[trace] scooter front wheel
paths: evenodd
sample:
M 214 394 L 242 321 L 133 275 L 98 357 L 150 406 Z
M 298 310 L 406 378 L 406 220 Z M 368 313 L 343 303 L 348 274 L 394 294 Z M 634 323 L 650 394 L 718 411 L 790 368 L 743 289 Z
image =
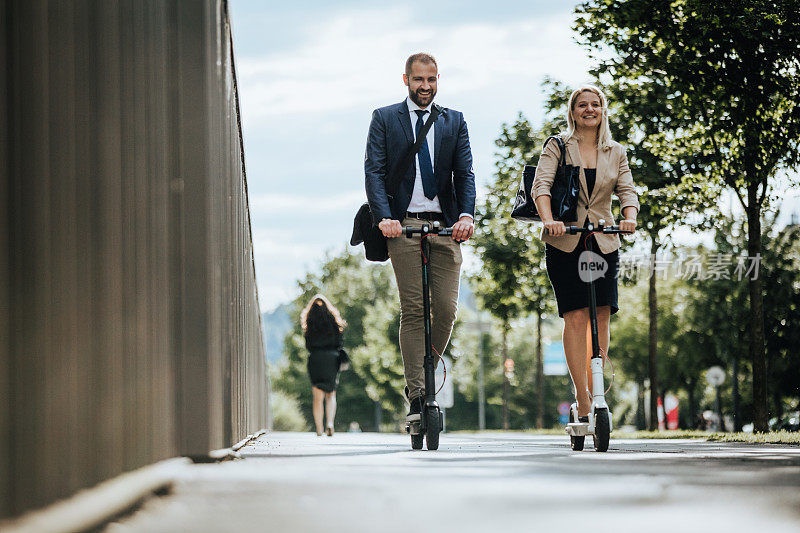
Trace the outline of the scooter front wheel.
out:
M 609 413 L 608 409 L 602 408 L 595 411 L 595 431 L 593 436 L 595 451 L 601 452 L 605 452 L 609 449 L 610 433 L 610 426 Z
M 426 439 L 427 449 L 432 451 L 438 449 L 439 445 L 439 436 L 441 427 L 440 418 L 440 413 L 438 409 L 434 407 L 430 407 L 427 409 L 426 432 Z
M 423 443 L 424 435 L 420 433 L 421 434 L 412 434 L 411 437 L 412 449 L 417 450 L 419 450 L 423 448 Z

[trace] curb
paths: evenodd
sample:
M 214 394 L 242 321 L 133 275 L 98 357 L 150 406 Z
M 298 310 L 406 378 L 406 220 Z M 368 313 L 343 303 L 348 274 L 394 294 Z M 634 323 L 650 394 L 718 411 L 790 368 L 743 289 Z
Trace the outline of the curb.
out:
M 177 471 L 191 464 L 191 460 L 184 458 L 173 458 L 140 468 L 136 470 L 116 476 L 93 487 L 81 490 L 74 495 L 39 510 L 30 511 L 18 518 L 0 522 L 0 529 L 6 533 L 75 533 L 99 527 L 114 517 L 123 514 L 154 493 L 171 488 Z
M 264 429 L 259 431 L 246 437 L 238 443 L 232 446 L 231 449 L 236 452 L 245 446 L 250 442 L 257 439 L 268 432 Z
M 226 448 L 210 451 L 207 456 L 199 456 L 191 457 L 192 461 L 196 463 L 208 463 L 219 462 L 229 460 L 233 460 L 241 458 L 240 454 L 238 454 L 238 451 L 252 441 L 267 433 L 267 431 L 263 429 L 246 437 L 229 448 Z
M 164 460 L 114 477 L 40 509 L 30 511 L 17 518 L 0 520 L 0 530 L 4 533 L 77 533 L 99 527 L 136 506 L 151 495 L 171 488 L 179 470 L 198 462 L 217 462 L 241 458 L 237 451 L 268 432 L 262 429 L 246 437 L 231 447 L 212 451 L 207 456 L 197 457 L 180 457 Z

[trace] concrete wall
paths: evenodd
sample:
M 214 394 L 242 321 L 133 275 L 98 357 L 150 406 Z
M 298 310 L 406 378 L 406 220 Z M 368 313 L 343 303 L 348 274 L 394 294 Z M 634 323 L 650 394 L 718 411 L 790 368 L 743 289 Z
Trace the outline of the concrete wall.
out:
M 266 425 L 268 392 L 253 264 L 252 244 L 227 4 L 211 0 L 6 0 L 0 9 L 0 131 L 0 245 L 7 253 L 0 254 L 0 485 L 0 516 L 13 515 L 48 503 L 120 473 L 175 455 L 202 455 L 235 442 Z

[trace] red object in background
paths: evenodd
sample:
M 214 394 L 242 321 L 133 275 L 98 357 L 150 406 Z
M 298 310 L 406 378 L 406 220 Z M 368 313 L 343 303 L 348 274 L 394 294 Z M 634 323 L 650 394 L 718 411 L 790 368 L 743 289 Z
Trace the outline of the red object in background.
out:
M 665 398 L 664 406 L 666 414 L 666 428 L 670 430 L 677 430 L 679 426 L 679 399 L 673 394 L 668 394 Z
M 665 430 L 664 415 L 664 409 L 661 397 L 657 397 L 657 409 L 658 429 L 662 431 Z

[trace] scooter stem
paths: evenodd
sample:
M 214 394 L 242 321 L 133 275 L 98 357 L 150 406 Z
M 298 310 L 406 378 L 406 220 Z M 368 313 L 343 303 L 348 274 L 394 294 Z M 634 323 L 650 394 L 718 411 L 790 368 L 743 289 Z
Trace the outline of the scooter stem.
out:
M 603 360 L 600 354 L 598 325 L 597 324 L 597 311 L 596 296 L 594 288 L 594 276 L 592 276 L 588 284 L 590 321 L 592 348 L 592 356 L 590 360 L 590 365 L 592 376 L 592 395 L 593 399 L 592 412 L 597 408 L 608 408 L 604 397 Z M 586 240 L 587 251 L 592 252 L 593 250 L 592 240 L 589 236 Z M 600 226 L 601 231 L 604 224 L 602 220 Z
M 424 374 L 425 378 L 425 402 L 426 406 L 431 406 L 435 405 L 435 363 L 432 352 L 431 335 L 430 304 L 428 259 L 430 256 L 430 244 L 425 234 L 423 234 L 421 240 L 422 252 L 422 280 L 423 302 L 425 352 L 423 363 Z

